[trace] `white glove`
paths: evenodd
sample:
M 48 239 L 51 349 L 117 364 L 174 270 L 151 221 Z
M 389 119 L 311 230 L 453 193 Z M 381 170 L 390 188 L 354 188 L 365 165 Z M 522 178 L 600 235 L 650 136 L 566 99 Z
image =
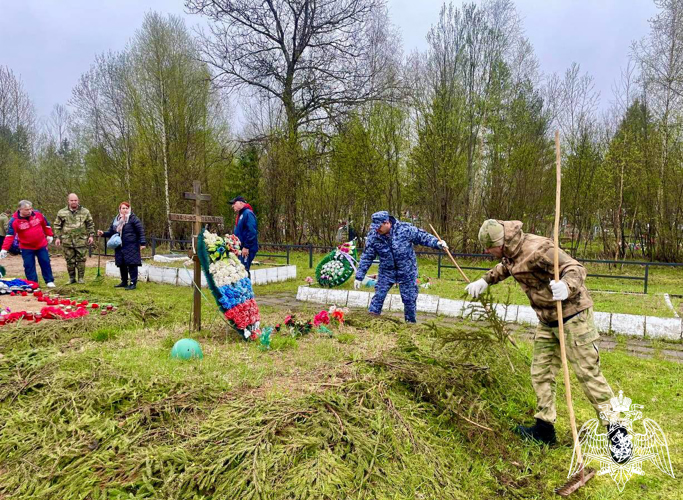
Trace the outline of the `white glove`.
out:
M 443 249 L 445 250 L 449 248 L 447 244 L 444 240 L 439 240 L 437 244 L 439 248 Z
M 569 291 L 566 283 L 561 280 L 557 282 L 551 279 L 550 283 L 550 287 L 552 291 L 553 295 L 553 300 L 558 301 L 563 301 L 567 299 L 569 294 Z
M 52 236 L 48 236 L 46 237 L 48 244 L 51 244 L 52 243 L 54 238 Z
M 362 281 L 357 279 L 354 282 L 354 289 L 358 290 L 359 289 L 362 287 Z
M 7 250 L 1 250 L 0 253 L 0 259 L 2 259 L 6 258 L 8 253 Z
M 468 294 L 472 297 L 476 299 L 484 292 L 489 285 L 483 278 L 478 280 L 467 285 L 465 289 Z

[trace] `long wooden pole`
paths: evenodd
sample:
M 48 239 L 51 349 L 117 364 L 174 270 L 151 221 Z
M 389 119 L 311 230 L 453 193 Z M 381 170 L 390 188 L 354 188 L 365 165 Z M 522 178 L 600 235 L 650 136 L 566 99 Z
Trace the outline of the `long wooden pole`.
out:
M 571 428 L 574 444 L 574 448 L 577 454 L 577 462 L 583 472 L 583 460 L 579 444 L 576 424 L 572 401 L 569 372 L 566 355 L 566 346 L 564 332 L 562 304 L 561 301 L 556 301 L 560 345 L 561 357 L 566 398 Z M 556 199 L 554 229 L 554 278 L 557 283 L 560 279 L 559 272 L 559 231 L 561 188 L 561 166 L 560 143 L 559 131 L 555 131 L 556 160 Z
M 466 282 L 469 284 L 470 282 L 469 278 L 468 278 L 459 266 L 457 262 L 450 252 L 448 248 L 444 248 L 453 263 L 456 267 Z M 442 240 L 433 226 L 433 225 L 430 224 L 430 228 L 431 228 L 435 236 L 440 240 Z

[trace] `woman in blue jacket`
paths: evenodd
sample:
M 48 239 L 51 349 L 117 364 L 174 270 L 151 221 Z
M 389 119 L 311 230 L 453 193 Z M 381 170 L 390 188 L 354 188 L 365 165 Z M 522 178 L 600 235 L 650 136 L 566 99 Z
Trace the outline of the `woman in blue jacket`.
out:
M 414 244 L 426 246 L 437 249 L 448 248 L 447 244 L 443 241 L 409 223 L 398 221 L 385 210 L 372 214 L 372 222 L 366 240 L 366 245 L 357 270 L 354 288 L 360 288 L 362 281 L 375 258 L 379 256 L 379 273 L 375 290 L 375 294 L 369 306 L 369 313 L 378 315 L 381 313 L 384 301 L 389 290 L 394 284 L 398 284 L 400 293 L 404 307 L 404 314 L 406 322 L 416 322 L 416 302 L 418 294 L 418 287 L 417 283 L 418 273 L 416 255 L 413 248 Z

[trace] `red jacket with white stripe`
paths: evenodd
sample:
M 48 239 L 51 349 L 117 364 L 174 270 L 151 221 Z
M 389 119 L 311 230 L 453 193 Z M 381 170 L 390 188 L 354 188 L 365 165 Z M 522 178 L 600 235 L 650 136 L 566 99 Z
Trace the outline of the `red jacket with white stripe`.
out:
M 38 250 L 48 245 L 46 236 L 53 236 L 53 232 L 48 221 L 41 212 L 34 209 L 28 217 L 21 217 L 18 211 L 14 213 L 10 220 L 7 235 L 3 242 L 2 249 L 7 250 L 10 248 L 15 236 L 18 235 L 20 249 L 34 250 Z

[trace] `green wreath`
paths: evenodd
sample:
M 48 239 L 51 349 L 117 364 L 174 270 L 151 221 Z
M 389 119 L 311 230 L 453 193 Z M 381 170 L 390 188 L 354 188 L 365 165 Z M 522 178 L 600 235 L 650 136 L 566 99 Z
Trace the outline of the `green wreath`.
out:
M 357 251 L 353 242 L 348 242 L 327 254 L 318 264 L 316 268 L 316 280 L 320 286 L 329 288 L 341 286 L 353 275 L 355 270 L 354 266 L 357 261 Z M 351 250 L 345 253 L 340 248 L 346 247 Z

